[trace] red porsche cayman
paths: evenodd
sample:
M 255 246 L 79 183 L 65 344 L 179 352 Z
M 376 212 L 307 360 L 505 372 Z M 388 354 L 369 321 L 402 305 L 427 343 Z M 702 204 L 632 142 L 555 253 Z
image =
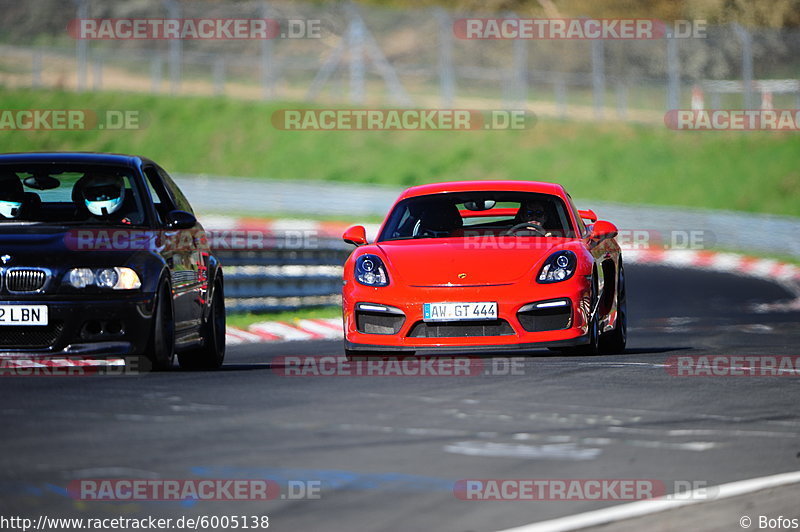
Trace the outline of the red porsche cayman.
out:
M 343 235 L 345 241 L 357 246 L 346 262 L 344 270 L 343 305 L 346 356 L 374 356 L 392 352 L 493 350 L 547 348 L 583 354 L 623 352 L 626 342 L 626 302 L 624 272 L 620 248 L 616 241 L 617 229 L 611 222 L 599 221 L 593 211 L 578 211 L 563 186 L 551 183 L 516 181 L 473 181 L 431 184 L 409 188 L 399 197 L 379 230 L 376 242 L 368 243 L 363 226 L 350 227 Z

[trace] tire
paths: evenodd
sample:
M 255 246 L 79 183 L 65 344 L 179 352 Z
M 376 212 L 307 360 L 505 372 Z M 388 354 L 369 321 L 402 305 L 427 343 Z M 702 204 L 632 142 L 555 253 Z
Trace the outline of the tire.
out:
M 226 324 L 224 294 L 221 282 L 217 281 L 213 286 L 211 304 L 206 318 L 201 325 L 201 336 L 203 340 L 202 346 L 177 354 L 181 368 L 192 370 L 215 370 L 222 366 L 225 355 Z
M 169 285 L 166 281 L 162 281 L 156 293 L 154 304 L 152 329 L 145 353 L 146 364 L 154 371 L 165 371 L 170 369 L 173 365 L 175 349 L 175 328 L 173 302 Z
M 580 347 L 580 353 L 591 357 L 600 353 L 599 345 L 600 339 L 598 319 L 596 313 L 590 324 L 589 329 L 590 333 L 589 337 L 590 339 L 588 344 Z
M 602 335 L 599 342 L 600 354 L 618 354 L 624 352 L 627 340 L 627 306 L 624 273 L 624 269 L 620 267 L 618 278 L 617 307 L 618 316 L 616 325 L 614 330 Z
M 587 344 L 566 347 L 552 348 L 556 351 L 566 355 L 593 356 L 600 353 L 599 346 L 600 339 L 598 318 L 595 313 L 589 325 L 589 338 Z M 596 277 L 592 283 L 592 292 L 590 310 L 595 307 L 598 291 Z

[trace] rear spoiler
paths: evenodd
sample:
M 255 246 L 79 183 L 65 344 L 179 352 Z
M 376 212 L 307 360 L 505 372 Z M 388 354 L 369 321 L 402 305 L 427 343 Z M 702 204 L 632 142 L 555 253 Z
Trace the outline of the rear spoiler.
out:
M 598 218 L 594 211 L 590 209 L 585 209 L 587 210 L 578 210 L 579 215 L 582 219 L 587 220 L 593 223 L 597 221 L 599 219 Z
M 515 208 L 495 208 L 482 211 L 459 210 L 459 212 L 462 218 L 490 217 L 509 216 L 514 216 L 519 210 Z M 598 218 L 594 211 L 590 209 L 578 210 L 580 217 L 593 223 L 597 221 Z
M 499 217 L 508 216 L 512 217 L 516 215 L 519 210 L 516 208 L 494 208 L 481 211 L 460 210 L 459 212 L 462 218 L 491 217 Z

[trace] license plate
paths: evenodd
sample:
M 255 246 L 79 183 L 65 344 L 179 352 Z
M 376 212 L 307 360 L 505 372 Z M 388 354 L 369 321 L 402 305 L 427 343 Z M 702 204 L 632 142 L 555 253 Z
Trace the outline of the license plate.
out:
M 486 320 L 497 319 L 497 302 L 483 302 L 449 303 L 423 303 L 423 321 L 429 322 L 434 321 L 453 321 Z
M 42 326 L 48 325 L 48 307 L 45 305 L 0 305 L 0 326 L 17 325 Z

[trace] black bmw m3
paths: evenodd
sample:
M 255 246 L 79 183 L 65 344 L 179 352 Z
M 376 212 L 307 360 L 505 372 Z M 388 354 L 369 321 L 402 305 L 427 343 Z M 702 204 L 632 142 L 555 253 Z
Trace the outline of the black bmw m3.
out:
M 153 161 L 136 156 L 78 153 L 34 153 L 26 154 L 0 154 L 0 357 L 145 357 L 154 369 L 169 369 L 176 353 L 181 367 L 214 369 L 222 365 L 225 352 L 225 315 L 222 271 L 186 198 L 168 174 Z

